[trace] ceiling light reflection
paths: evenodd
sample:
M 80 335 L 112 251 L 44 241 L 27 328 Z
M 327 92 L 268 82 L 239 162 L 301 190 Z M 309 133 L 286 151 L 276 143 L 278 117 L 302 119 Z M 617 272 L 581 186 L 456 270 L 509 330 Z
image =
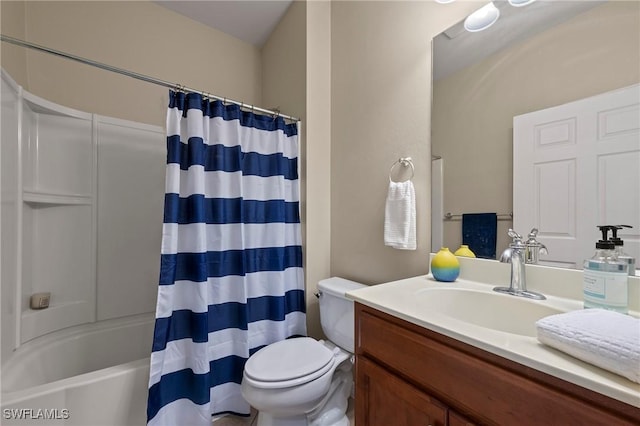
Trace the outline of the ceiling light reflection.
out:
M 474 12 L 465 19 L 464 24 L 465 29 L 470 32 L 476 32 L 484 30 L 488 28 L 496 22 L 500 15 L 500 11 L 492 1 Z
M 509 4 L 512 6 L 516 7 L 520 7 L 528 5 L 534 2 L 536 0 L 508 0 Z

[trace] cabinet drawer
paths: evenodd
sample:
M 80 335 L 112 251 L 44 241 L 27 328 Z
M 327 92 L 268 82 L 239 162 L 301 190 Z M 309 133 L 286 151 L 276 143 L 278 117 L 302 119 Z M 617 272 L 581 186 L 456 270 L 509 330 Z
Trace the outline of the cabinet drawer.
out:
M 419 425 L 430 426 L 445 426 L 447 422 L 447 408 L 442 404 L 422 391 L 394 376 L 381 367 L 363 357 L 357 357 L 356 364 L 356 426 L 415 426 Z
M 478 349 L 442 335 L 406 322 L 358 303 L 356 309 L 356 355 L 367 357 L 384 366 L 405 380 L 424 390 L 452 408 L 479 423 L 494 424 L 563 424 L 638 424 L 640 410 L 636 408 Z

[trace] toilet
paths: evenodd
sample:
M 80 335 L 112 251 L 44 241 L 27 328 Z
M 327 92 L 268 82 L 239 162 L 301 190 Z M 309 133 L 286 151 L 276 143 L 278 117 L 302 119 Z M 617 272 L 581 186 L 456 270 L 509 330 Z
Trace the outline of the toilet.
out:
M 307 337 L 292 338 L 271 344 L 254 353 L 246 362 L 241 388 L 242 395 L 251 406 L 258 410 L 257 426 L 349 426 L 346 412 L 353 385 L 354 321 L 353 301 L 346 298 L 345 293 L 366 285 L 335 277 L 318 282 L 321 325 L 328 340 L 320 341 Z

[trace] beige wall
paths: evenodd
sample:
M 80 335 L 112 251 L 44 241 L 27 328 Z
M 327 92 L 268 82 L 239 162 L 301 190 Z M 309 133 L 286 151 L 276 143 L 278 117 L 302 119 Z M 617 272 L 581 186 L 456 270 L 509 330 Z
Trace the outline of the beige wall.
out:
M 433 134 L 433 153 L 444 158 L 444 212 L 460 213 L 483 212 L 510 213 L 512 208 L 512 120 L 514 116 L 564 103 L 640 82 L 640 2 L 616 1 L 596 7 L 546 32 L 494 55 L 481 63 L 471 66 L 437 82 L 434 87 Z M 455 249 L 461 244 L 461 221 L 445 221 L 444 245 Z M 497 256 L 510 242 L 505 232 L 513 222 L 499 222 Z M 527 233 L 529 229 L 519 229 L 518 233 Z
M 0 1 L 0 32 L 4 35 L 10 35 L 16 38 L 25 40 L 25 1 Z M 26 53 L 25 49 L 6 43 L 0 43 L 0 64 L 12 77 L 19 85 L 26 86 L 27 81 Z
M 304 117 L 302 177 L 304 181 L 305 261 L 309 311 L 309 333 L 318 336 L 317 305 L 312 294 L 318 280 L 335 275 L 371 284 L 427 273 L 430 244 L 431 38 L 479 7 L 477 2 L 459 1 L 444 6 L 431 1 L 312 1 L 305 4 L 294 3 L 262 51 L 148 2 L 27 2 L 26 9 L 26 39 L 117 66 L 266 107 L 279 106 L 284 112 Z M 28 57 L 30 90 L 53 101 L 88 111 L 163 125 L 167 90 L 152 85 L 32 52 Z M 411 156 L 417 169 L 414 179 L 418 206 L 418 251 L 400 251 L 383 246 L 384 204 L 388 186 L 388 174 L 391 164 L 401 156 Z M 135 100 L 123 107 L 122 102 L 130 92 L 145 103 Z M 165 29 L 170 27 L 186 44 L 179 44 Z M 179 66 L 187 57 L 195 61 L 191 67 Z M 304 54 L 304 61 L 290 56 Z M 2 2 L 3 22 L 7 6 Z M 10 13 L 20 17 L 20 8 Z M 176 61 L 167 61 L 169 51 Z M 282 57 L 282 50 L 293 49 Z
M 270 109 L 278 108 L 284 113 L 298 117 L 303 119 L 306 106 L 306 18 L 307 6 L 305 2 L 295 1 L 288 9 L 260 51 L 260 58 L 262 67 L 261 78 L 261 89 L 263 106 Z
M 321 335 L 318 307 L 318 301 L 314 295 L 317 289 L 317 284 L 320 280 L 331 276 L 330 254 L 331 246 L 331 133 L 331 1 L 313 1 L 307 3 L 307 49 L 306 53 L 307 69 L 307 119 L 304 123 L 306 130 L 305 156 L 307 160 L 305 165 L 306 193 L 305 213 L 306 219 L 306 259 L 307 301 L 309 332 L 316 337 Z
M 258 48 L 191 20 L 148 1 L 115 2 L 105 1 L 62 2 L 54 1 L 27 1 L 25 5 L 26 28 L 24 34 L 14 33 L 20 29 L 8 28 L 6 34 L 55 49 L 128 70 L 199 90 L 206 91 L 247 103 L 261 105 L 261 56 Z M 57 103 L 85 111 L 152 124 L 164 126 L 168 89 L 75 62 L 31 50 L 27 52 L 28 80 L 26 86 L 30 92 Z
M 4 34 L 125 69 L 263 107 L 278 107 L 284 113 L 303 118 L 301 163 L 303 224 L 304 230 L 309 333 L 315 336 L 321 335 L 315 291 L 317 281 L 329 276 L 327 229 L 330 223 L 328 204 L 329 178 L 327 123 L 328 114 L 316 105 L 328 105 L 327 99 L 310 105 L 315 111 L 317 133 L 324 136 L 308 138 L 312 148 L 306 143 L 307 60 L 323 66 L 311 68 L 312 79 L 319 81 L 318 100 L 328 96 L 330 50 L 324 49 L 323 55 L 307 54 L 306 21 L 315 22 L 310 51 L 316 52 L 330 41 L 329 2 L 313 2 L 314 12 L 308 12 L 306 2 L 297 1 L 293 3 L 264 46 L 260 49 L 238 40 L 149 2 L 3 2 L 1 10 Z M 38 96 L 73 108 L 126 119 L 164 126 L 168 89 L 63 59 L 2 43 L 2 65 L 22 85 Z M 318 225 L 308 229 L 306 186 L 312 187 L 310 222 Z M 309 152 L 317 160 L 308 165 L 306 159 Z M 128 94 L 135 95 L 126 101 Z
M 330 51 L 321 55 L 322 43 L 328 44 L 330 27 L 323 19 L 330 9 L 330 3 L 326 1 L 303 2 L 294 1 L 261 51 L 263 70 L 263 101 L 266 107 L 272 108 L 277 107 L 282 111 L 302 119 L 301 134 L 300 178 L 301 182 L 301 213 L 302 217 L 307 310 L 307 329 L 309 335 L 318 338 L 323 337 L 319 319 L 318 299 L 313 295 L 317 290 L 317 282 L 329 276 L 328 262 L 322 260 L 328 257 L 329 244 L 323 237 L 329 233 L 323 231 L 330 226 L 329 208 L 325 204 L 324 193 L 330 193 L 328 174 L 317 171 L 328 166 L 328 156 L 322 154 L 323 147 L 328 146 L 327 139 L 317 137 L 327 125 L 327 121 L 318 110 L 317 106 L 323 102 L 321 97 L 329 91 L 325 88 L 319 93 L 314 93 L 312 88 L 318 79 L 330 74 L 330 70 L 318 70 L 316 58 L 329 55 Z M 316 52 L 310 56 L 307 52 Z
M 402 1 L 339 1 L 332 4 L 332 47 L 331 228 L 331 273 L 368 284 L 373 284 L 427 273 L 429 268 L 430 234 L 430 171 L 431 41 L 434 36 L 477 8 L 478 3 L 460 2 L 444 5 L 429 1 L 420 2 Z M 417 204 L 417 251 L 397 250 L 383 245 L 384 206 L 388 187 L 389 168 L 398 157 L 412 156 L 415 166 L 414 182 Z
M 266 107 L 278 107 L 284 112 L 295 115 L 302 119 L 301 138 L 301 208 L 302 212 L 308 331 L 309 335 L 319 338 L 323 336 L 320 325 L 317 293 L 317 282 L 330 276 L 330 239 L 331 215 L 330 204 L 331 100 L 331 1 L 316 0 L 311 2 L 296 1 L 292 4 L 274 32 L 262 49 L 263 79 L 263 101 Z

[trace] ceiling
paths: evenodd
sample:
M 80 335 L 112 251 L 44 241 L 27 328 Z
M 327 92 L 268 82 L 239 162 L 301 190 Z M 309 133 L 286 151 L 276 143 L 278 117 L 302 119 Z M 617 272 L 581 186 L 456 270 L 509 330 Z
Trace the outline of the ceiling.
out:
M 507 46 L 508 44 L 522 40 L 545 29 L 558 24 L 590 8 L 602 3 L 604 0 L 586 0 L 582 1 L 568 0 L 537 1 L 525 7 L 513 8 L 505 1 L 495 1 L 501 12 L 501 16 L 491 28 L 477 33 L 469 33 L 462 28 L 462 21 L 450 28 L 434 39 L 434 50 L 438 56 L 438 61 L 434 65 L 434 79 L 438 79 L 467 66 Z M 293 0 L 157 0 L 155 3 L 260 48 L 264 44 L 283 16 Z M 480 0 L 479 5 L 485 4 Z
M 237 0 L 233 1 L 219 0 L 197 1 L 181 0 L 159 1 L 155 3 L 196 21 L 202 23 L 255 46 L 260 47 L 264 44 L 285 13 L 292 0 Z
M 604 0 L 586 0 L 580 1 L 572 0 L 537 1 L 527 6 L 521 7 L 512 7 L 505 1 L 498 1 L 494 2 L 501 12 L 498 21 L 487 29 L 479 32 L 470 33 L 465 30 L 461 21 L 434 38 L 433 50 L 438 59 L 434 64 L 434 81 L 466 67 L 514 43 L 522 41 L 545 30 L 561 23 L 589 9 L 604 3 Z M 480 6 L 485 3 L 481 1 Z

